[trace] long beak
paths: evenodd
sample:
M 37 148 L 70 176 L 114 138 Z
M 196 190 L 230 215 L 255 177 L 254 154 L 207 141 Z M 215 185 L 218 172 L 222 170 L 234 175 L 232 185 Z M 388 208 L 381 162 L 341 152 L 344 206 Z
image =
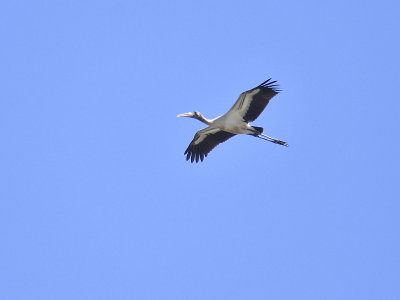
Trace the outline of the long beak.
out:
M 194 114 L 190 113 L 185 113 L 177 115 L 177 117 L 190 117 Z

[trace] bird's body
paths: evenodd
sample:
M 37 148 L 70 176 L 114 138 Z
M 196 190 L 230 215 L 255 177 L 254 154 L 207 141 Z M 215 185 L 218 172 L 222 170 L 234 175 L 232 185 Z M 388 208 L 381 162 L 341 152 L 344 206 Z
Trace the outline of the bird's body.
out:
M 228 115 L 224 115 L 213 119 L 210 125 L 212 127 L 218 128 L 224 131 L 229 132 L 235 134 L 239 134 L 247 132 L 245 131 L 251 128 L 251 126 L 245 122 L 243 122 L 238 114 L 230 114 Z
M 245 92 L 240 95 L 238 99 L 229 111 L 225 114 L 219 117 L 210 120 L 206 118 L 199 112 L 191 112 L 178 115 L 177 117 L 188 117 L 195 118 L 210 126 L 197 132 L 194 138 L 188 147 L 185 152 L 186 160 L 191 159 L 191 162 L 203 160 L 213 148 L 237 134 L 247 134 L 282 145 L 288 146 L 286 142 L 263 135 L 263 128 L 252 126 L 249 123 L 255 120 L 262 112 L 268 104 L 270 99 L 279 92 L 275 81 L 268 79 L 257 87 Z

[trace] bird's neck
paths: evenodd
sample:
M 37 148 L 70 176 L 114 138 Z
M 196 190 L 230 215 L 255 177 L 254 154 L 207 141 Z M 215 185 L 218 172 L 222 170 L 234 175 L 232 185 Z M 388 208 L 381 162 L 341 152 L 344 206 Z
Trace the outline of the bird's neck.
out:
M 212 121 L 206 118 L 201 114 L 197 117 L 195 118 L 202 122 L 208 125 L 211 125 L 212 122 L 210 122 Z

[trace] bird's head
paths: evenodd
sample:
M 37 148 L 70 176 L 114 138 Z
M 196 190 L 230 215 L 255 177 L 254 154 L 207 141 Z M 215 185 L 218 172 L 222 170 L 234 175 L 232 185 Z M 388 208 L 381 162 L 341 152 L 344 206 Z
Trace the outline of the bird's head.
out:
M 196 112 L 190 112 L 177 115 L 177 117 L 189 117 L 198 119 L 201 118 L 201 114 L 199 112 L 195 111 Z

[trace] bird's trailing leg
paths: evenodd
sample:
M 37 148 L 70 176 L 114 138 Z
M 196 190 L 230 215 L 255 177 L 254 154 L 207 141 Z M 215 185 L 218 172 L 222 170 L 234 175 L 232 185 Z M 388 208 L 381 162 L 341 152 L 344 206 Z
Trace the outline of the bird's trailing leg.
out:
M 261 139 L 265 140 L 278 144 L 286 146 L 290 146 L 287 143 L 281 140 L 270 137 L 265 135 L 261 133 L 257 137 Z

